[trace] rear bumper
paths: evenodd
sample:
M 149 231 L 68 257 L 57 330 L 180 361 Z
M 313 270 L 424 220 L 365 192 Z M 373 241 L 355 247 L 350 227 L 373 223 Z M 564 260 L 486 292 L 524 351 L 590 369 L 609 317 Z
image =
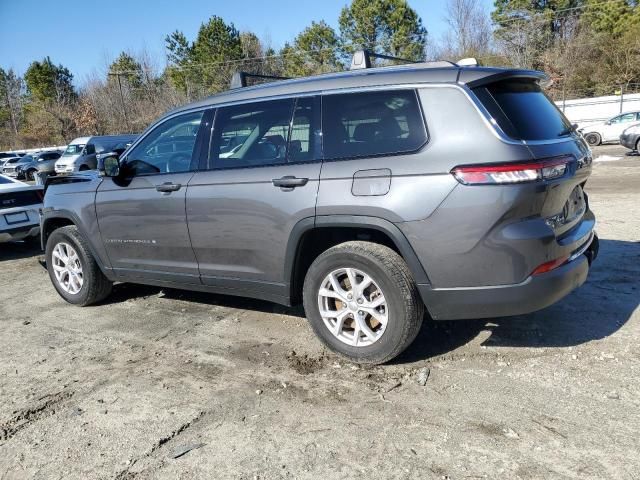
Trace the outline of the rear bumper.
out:
M 486 318 L 526 314 L 542 309 L 555 303 L 583 284 L 586 280 L 591 262 L 596 258 L 598 251 L 598 238 L 595 234 L 584 252 L 579 252 L 575 259 L 564 265 L 544 274 L 529 277 L 520 284 L 483 287 L 472 287 L 433 289 L 428 285 L 418 285 L 421 296 L 432 318 L 438 320 Z
M 26 226 L 9 229 L 0 230 L 0 243 L 12 241 L 22 240 L 29 237 L 34 237 L 38 235 L 40 231 L 39 225 L 29 225 Z

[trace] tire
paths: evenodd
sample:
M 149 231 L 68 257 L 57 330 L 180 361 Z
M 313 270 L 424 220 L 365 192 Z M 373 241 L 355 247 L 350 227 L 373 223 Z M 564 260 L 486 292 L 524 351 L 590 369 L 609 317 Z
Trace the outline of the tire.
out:
M 591 146 L 597 146 L 601 144 L 601 136 L 597 133 L 592 132 L 585 135 L 585 139 L 587 143 Z
M 35 180 L 35 173 L 38 171 L 36 170 L 30 170 L 26 172 L 25 175 L 26 180 L 32 181 Z
M 46 263 L 50 278 L 57 292 L 63 299 L 72 304 L 82 306 L 87 306 L 98 302 L 106 298 L 111 293 L 112 283 L 103 274 L 92 255 L 87 242 L 79 232 L 76 226 L 65 226 L 54 231 L 48 238 L 45 250 Z M 75 263 L 79 262 L 82 281 L 80 289 L 66 289 L 63 281 L 58 280 L 55 272 L 56 268 L 54 262 L 60 262 L 54 258 L 54 251 L 58 245 L 66 245 L 75 251 L 77 259 Z M 64 278 L 70 278 L 71 274 L 67 274 Z M 79 283 L 75 283 L 76 288 Z
M 635 146 L 635 151 L 638 153 L 640 153 L 640 138 L 639 138 L 636 143 Z
M 386 246 L 362 241 L 351 241 L 333 247 L 320 254 L 311 265 L 305 277 L 303 289 L 303 299 L 306 315 L 316 335 L 333 351 L 361 364 L 378 364 L 388 362 L 406 349 L 418 334 L 423 320 L 424 306 L 408 267 L 400 255 Z M 338 297 L 347 298 L 341 294 L 349 290 L 350 281 L 349 271 L 354 275 L 356 288 L 352 290 L 357 296 L 343 302 Z M 323 318 L 321 310 L 339 313 L 349 312 L 340 329 L 338 317 Z M 372 309 L 361 305 L 373 305 L 383 297 L 384 306 L 379 306 L 375 317 L 369 313 Z M 358 285 L 366 285 L 365 274 L 373 281 L 360 296 Z M 339 293 L 331 279 L 332 274 L 338 281 Z M 370 333 L 365 335 L 360 322 L 364 322 Z M 384 318 L 385 325 L 376 318 Z M 359 306 L 353 300 L 364 302 Z M 356 337 L 356 327 L 361 333 Z M 325 296 L 328 289 L 331 296 Z M 360 311 L 365 307 L 369 312 Z M 369 334 L 376 336 L 374 341 Z

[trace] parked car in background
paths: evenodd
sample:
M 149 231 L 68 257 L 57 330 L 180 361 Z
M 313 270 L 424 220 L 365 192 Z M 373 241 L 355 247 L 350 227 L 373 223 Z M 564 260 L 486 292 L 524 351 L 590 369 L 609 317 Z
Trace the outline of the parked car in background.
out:
M 640 124 L 636 124 L 624 130 L 620 137 L 620 144 L 633 151 L 640 152 Z
M 36 173 L 55 173 L 55 164 L 62 154 L 60 151 L 46 151 L 48 152 L 43 152 L 32 157 L 32 161 L 27 163 L 21 162 L 16 166 L 16 178 L 24 178 L 28 180 L 34 180 Z
M 113 151 L 117 148 L 131 144 L 139 135 L 128 134 L 126 135 L 98 136 L 88 137 L 80 137 L 75 139 L 69 144 L 59 160 L 55 163 L 55 174 L 64 174 L 78 171 L 93 170 L 97 168 L 97 161 L 96 154 Z
M 24 154 L 21 155 L 17 152 L 13 151 L 10 151 L 6 152 L 0 152 L 0 163 L 1 163 L 3 159 L 7 159 L 7 158 L 23 156 Z
M 617 143 L 623 131 L 630 126 L 640 121 L 640 112 L 627 112 L 611 118 L 604 122 L 589 124 L 583 126 L 578 129 L 590 146 L 596 146 L 605 143 Z
M 0 174 L 0 243 L 17 240 L 39 240 L 39 211 L 42 207 L 43 191 L 42 186 L 32 186 Z
M 539 86 L 547 75 L 527 70 L 467 67 L 443 62 L 376 68 L 280 81 L 249 88 L 238 87 L 175 110 L 158 120 L 123 155 L 104 158 L 100 171 L 49 179 L 40 227 L 50 279 L 63 300 L 83 307 L 107 298 L 114 282 L 132 282 L 259 298 L 288 305 L 302 302 L 312 329 L 328 347 L 360 363 L 385 363 L 403 351 L 417 336 L 426 308 L 433 319 L 488 318 L 529 313 L 557 302 L 585 281 L 598 249 L 595 220 L 583 189 L 592 171 L 592 155 L 587 145 Z M 355 53 L 352 68 L 369 68 L 366 52 Z
M 18 161 L 22 157 L 18 156 L 12 156 L 14 157 L 8 156 L 10 157 L 6 157 L 0 158 L 0 174 L 2 171 L 2 167 L 6 164 L 14 163 Z
M 6 176 L 16 178 L 18 174 L 18 169 L 17 171 L 18 166 L 30 163 L 34 160 L 34 155 L 29 154 L 22 157 L 19 157 L 10 162 L 7 162 L 3 165 L 1 173 Z

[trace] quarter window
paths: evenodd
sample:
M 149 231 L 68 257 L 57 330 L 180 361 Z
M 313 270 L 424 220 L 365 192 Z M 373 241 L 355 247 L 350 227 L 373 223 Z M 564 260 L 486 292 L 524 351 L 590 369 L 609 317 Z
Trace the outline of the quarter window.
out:
M 286 163 L 287 159 L 287 149 L 293 104 L 293 99 L 253 103 L 223 108 L 219 110 L 215 121 L 214 138 L 212 144 L 211 160 L 213 168 L 229 168 L 274 165 Z
M 126 157 L 124 168 L 128 175 L 140 175 L 189 171 L 196 142 L 197 135 L 204 112 L 200 111 L 175 117 L 168 120 L 161 124 L 153 130 L 134 147 Z
M 350 158 L 412 152 L 418 150 L 426 141 L 426 132 L 415 92 L 411 91 L 387 91 L 329 95 L 323 97 L 323 145 L 324 155 L 326 159 Z

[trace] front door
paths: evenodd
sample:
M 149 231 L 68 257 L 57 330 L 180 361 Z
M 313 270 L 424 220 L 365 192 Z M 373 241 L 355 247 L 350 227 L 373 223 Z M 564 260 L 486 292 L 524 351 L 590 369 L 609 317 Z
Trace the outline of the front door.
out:
M 253 103 L 219 109 L 216 115 L 209 161 L 191 180 L 187 193 L 187 214 L 191 238 L 204 284 L 233 289 L 239 292 L 245 289 L 265 292 L 264 298 L 286 297 L 289 280 L 284 273 L 287 244 L 294 226 L 301 220 L 314 218 L 321 163 L 319 121 L 319 97 L 304 98 Z
M 185 205 L 187 186 L 194 173 L 204 132 L 210 112 L 198 111 L 172 117 L 151 130 L 121 161 L 121 172 L 118 177 L 105 179 L 98 189 L 96 199 L 96 210 L 101 236 L 116 276 L 137 277 L 185 283 L 200 283 L 196 259 L 190 242 L 186 220 Z
M 603 132 L 603 136 L 602 140 L 606 142 L 613 141 L 617 141 L 624 130 L 635 123 L 637 120 L 637 113 L 626 113 L 610 119 L 609 125 L 605 125 Z

